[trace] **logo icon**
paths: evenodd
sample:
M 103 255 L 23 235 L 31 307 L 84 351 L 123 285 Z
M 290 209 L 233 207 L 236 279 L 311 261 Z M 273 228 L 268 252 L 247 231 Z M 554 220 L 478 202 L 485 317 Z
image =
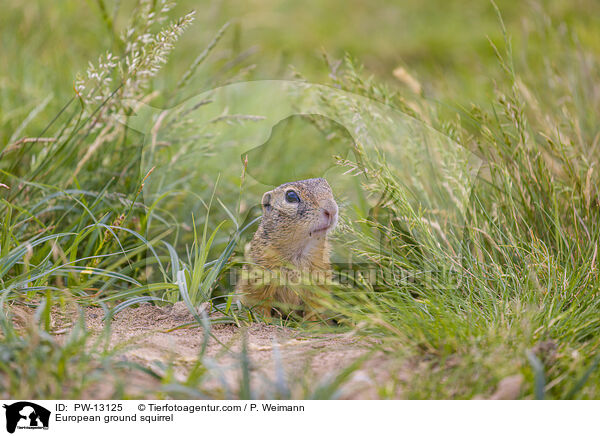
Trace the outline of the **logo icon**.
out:
M 2 405 L 6 410 L 6 428 L 9 433 L 14 433 L 16 429 L 48 429 L 51 412 L 43 407 L 31 402 L 22 401 L 7 405 Z

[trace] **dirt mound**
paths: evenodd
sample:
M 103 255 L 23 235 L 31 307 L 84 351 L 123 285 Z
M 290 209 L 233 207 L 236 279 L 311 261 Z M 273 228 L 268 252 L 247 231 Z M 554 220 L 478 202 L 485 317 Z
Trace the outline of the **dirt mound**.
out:
M 328 334 L 312 334 L 288 328 L 258 323 L 240 328 L 233 324 L 212 324 L 203 360 L 210 373 L 204 390 L 219 390 L 226 394 L 237 392 L 240 385 L 243 337 L 247 340 L 247 356 L 251 377 L 251 392 L 261 398 L 272 398 L 280 395 L 282 389 L 289 389 L 293 398 L 296 391 L 314 392 L 318 385 L 323 386 L 337 376 L 341 370 L 354 362 L 369 351 L 369 343 L 352 335 Z M 165 364 L 169 365 L 176 378 L 182 381 L 188 376 L 190 369 L 198 359 L 207 337 L 204 330 L 195 326 L 193 318 L 183 303 L 178 303 L 173 306 L 162 308 L 149 304 L 143 304 L 138 307 L 125 309 L 117 314 L 111 322 L 110 346 L 121 348 L 124 358 L 139 363 L 160 373 L 165 371 Z M 341 398 L 376 398 L 376 385 L 387 372 L 384 356 L 380 353 L 370 355 L 344 385 L 340 392 Z M 101 308 L 88 308 L 85 312 L 86 325 L 92 332 L 99 333 L 105 328 L 104 313 Z

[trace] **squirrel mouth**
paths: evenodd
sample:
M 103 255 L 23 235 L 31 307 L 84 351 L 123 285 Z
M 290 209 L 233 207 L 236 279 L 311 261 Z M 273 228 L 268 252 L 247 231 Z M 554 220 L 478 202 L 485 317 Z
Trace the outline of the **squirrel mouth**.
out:
M 327 233 L 335 227 L 334 223 L 325 226 L 314 229 L 312 229 L 309 233 L 309 237 L 315 236 L 319 236 L 323 235 Z
M 327 228 L 321 228 L 315 229 L 309 232 L 309 237 L 315 236 L 318 235 L 322 235 L 326 233 L 328 231 L 329 227 L 325 227 Z

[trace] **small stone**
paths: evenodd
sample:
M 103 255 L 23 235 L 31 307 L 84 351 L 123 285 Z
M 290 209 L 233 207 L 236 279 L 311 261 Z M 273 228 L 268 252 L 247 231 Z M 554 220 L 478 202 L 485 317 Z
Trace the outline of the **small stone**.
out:
M 524 379 L 524 377 L 520 374 L 509 376 L 501 380 L 498 384 L 497 390 L 491 395 L 490 400 L 514 400 L 518 398 L 520 394 Z

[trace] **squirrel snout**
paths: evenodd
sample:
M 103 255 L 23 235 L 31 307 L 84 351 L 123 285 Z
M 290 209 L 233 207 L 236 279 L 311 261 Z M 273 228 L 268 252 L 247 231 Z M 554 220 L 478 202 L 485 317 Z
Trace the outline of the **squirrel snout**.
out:
M 322 209 L 322 215 L 326 224 L 326 227 L 332 228 L 336 225 L 338 216 L 338 208 L 336 203 L 332 203 L 325 205 Z
M 316 219 L 309 230 L 309 236 L 317 235 L 321 237 L 330 231 L 334 229 L 337 224 L 338 216 L 338 208 L 336 202 L 328 202 L 328 203 L 320 205 L 317 214 L 313 215 Z

